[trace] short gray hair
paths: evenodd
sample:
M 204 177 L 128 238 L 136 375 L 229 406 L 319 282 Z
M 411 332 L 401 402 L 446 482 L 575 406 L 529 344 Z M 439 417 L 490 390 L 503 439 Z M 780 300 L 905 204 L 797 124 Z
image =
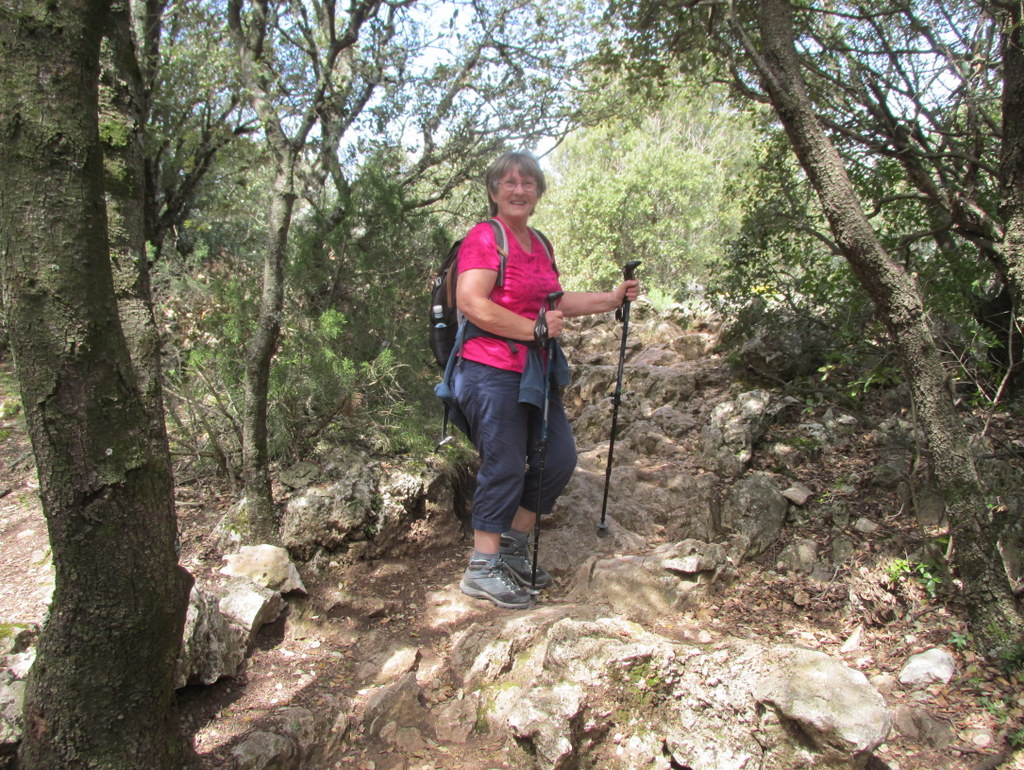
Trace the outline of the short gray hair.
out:
M 491 196 L 497 193 L 500 181 L 517 168 L 523 176 L 533 177 L 536 183 L 538 200 L 542 197 L 546 189 L 546 183 L 544 175 L 537 160 L 530 152 L 507 152 L 498 158 L 488 169 L 485 176 L 485 182 L 489 195 L 490 216 L 494 217 L 497 213 L 497 206 Z

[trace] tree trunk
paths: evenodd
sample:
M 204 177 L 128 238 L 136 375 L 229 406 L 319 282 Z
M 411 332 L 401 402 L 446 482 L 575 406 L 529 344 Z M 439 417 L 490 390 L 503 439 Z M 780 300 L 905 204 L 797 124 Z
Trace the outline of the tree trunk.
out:
M 966 433 L 954 407 L 936 346 L 927 326 L 922 301 L 911 276 L 888 256 L 869 224 L 839 156 L 816 117 L 801 74 L 793 40 L 792 10 L 786 0 L 760 0 L 758 14 L 761 39 L 760 50 L 750 49 L 771 100 L 801 164 L 813 184 L 840 249 L 872 299 L 893 340 L 912 391 L 916 412 L 926 436 L 932 468 L 945 500 L 956 546 L 956 562 L 975 635 L 990 652 L 1019 641 L 1024 635 L 1024 624 L 997 548 L 998 529 L 989 516 Z
M 16 371 L 35 457 L 56 575 L 55 592 L 28 680 L 20 766 L 26 770 L 62 768 L 180 768 L 190 766 L 194 754 L 179 734 L 172 686 L 191 580 L 176 564 L 173 489 L 166 444 L 155 441 L 118 318 L 108 252 L 101 150 L 97 124 L 99 48 L 108 8 L 104 0 L 52 4 L 35 0 L 0 7 L 0 224 L 3 283 Z
M 247 521 L 243 525 L 251 530 L 243 535 L 243 540 L 252 538 L 267 542 L 276 542 L 278 538 L 278 522 L 272 494 L 269 463 L 267 414 L 271 365 L 278 346 L 284 295 L 284 274 L 288 236 L 295 199 L 294 186 L 294 159 L 278 154 L 276 171 L 271 196 L 260 308 L 255 331 L 245 355 L 245 371 L 243 427 L 243 474 Z
M 125 0 L 115 0 L 111 7 L 101 51 L 100 106 L 100 133 L 105 159 L 105 186 L 107 194 L 108 238 L 117 301 L 122 325 L 141 393 L 149 414 L 155 438 L 159 441 L 166 441 L 161 374 L 160 336 L 154 316 L 145 234 L 145 168 L 141 134 L 143 101 L 141 77 L 132 40 L 130 15 Z
M 1003 133 L 1001 172 L 1003 204 L 1002 211 L 1005 223 L 1005 234 L 1003 246 L 1003 256 L 1015 304 L 1013 318 L 1019 323 L 1015 333 L 1020 333 L 1021 305 L 1024 301 L 1024 9 L 1019 3 L 1002 5 L 1004 12 L 1004 28 L 1002 44 L 1004 85 L 1002 111 Z

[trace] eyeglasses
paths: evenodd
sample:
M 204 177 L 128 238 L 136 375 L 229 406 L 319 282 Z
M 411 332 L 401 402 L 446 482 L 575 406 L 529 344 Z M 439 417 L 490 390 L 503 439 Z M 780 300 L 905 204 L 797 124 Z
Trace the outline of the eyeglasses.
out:
M 520 187 L 526 192 L 534 192 L 537 188 L 537 183 L 533 180 L 527 180 L 517 181 L 509 179 L 500 181 L 499 185 L 506 191 L 513 192 Z

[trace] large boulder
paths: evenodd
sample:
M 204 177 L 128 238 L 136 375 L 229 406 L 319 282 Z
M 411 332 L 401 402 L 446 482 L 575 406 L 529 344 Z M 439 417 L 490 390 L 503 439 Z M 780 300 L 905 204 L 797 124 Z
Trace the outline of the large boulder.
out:
M 892 727 L 892 717 L 881 696 L 862 673 L 850 668 L 822 653 L 805 649 L 780 647 L 773 649 L 774 664 L 770 676 L 761 676 L 755 683 L 752 694 L 764 708 L 759 726 L 770 762 L 766 766 L 779 768 L 808 767 L 860 768 L 866 765 L 872 753 L 886 738 Z M 805 745 L 791 739 L 794 734 L 806 738 Z
M 704 460 L 708 467 L 727 477 L 738 477 L 746 471 L 752 457 L 754 445 L 764 434 L 770 422 L 771 395 L 765 390 L 753 390 L 739 395 L 735 400 L 722 403 L 715 407 L 708 423 L 704 428 L 701 435 Z
M 672 766 L 704 770 L 739 770 L 747 768 L 862 768 L 889 733 L 893 721 L 881 697 L 862 674 L 823 654 L 787 646 L 770 646 L 726 637 L 705 645 L 669 641 L 631 622 L 610 617 L 572 618 L 552 615 L 545 621 L 497 623 L 457 639 L 454 658 L 466 663 L 490 660 L 501 664 L 474 667 L 478 675 L 460 683 L 479 692 L 482 713 L 493 730 L 509 735 L 509 751 L 520 767 L 544 769 L 584 766 L 629 770 L 671 757 Z M 521 649 L 523 633 L 534 642 Z M 497 658 L 487 652 L 502 649 Z
M 175 677 L 175 689 L 190 684 L 211 684 L 223 677 L 235 676 L 246 654 L 247 642 L 247 633 L 241 626 L 228 620 L 218 608 L 218 600 L 194 583 L 190 596 L 186 617 L 181 649 L 179 653 Z
M 789 503 L 768 474 L 756 473 L 746 476 L 729 488 L 721 504 L 720 519 L 722 527 L 728 531 L 745 536 L 750 542 L 750 555 L 762 553 L 776 541 L 781 533 L 788 511 Z
M 364 541 L 373 534 L 377 486 L 377 465 L 364 457 L 353 456 L 344 468 L 338 470 L 339 477 L 328 483 L 309 487 L 289 499 L 285 506 L 280 527 L 282 545 L 301 559 L 310 559 L 319 548 L 331 551 L 342 550 L 347 544 Z
M 460 539 L 459 503 L 452 476 L 430 465 L 415 461 L 403 464 L 352 455 L 346 463 L 336 464 L 332 480 L 297 491 L 286 503 L 281 522 L 282 545 L 300 560 L 317 562 L 320 557 L 358 559 L 399 556 L 408 550 L 451 545 Z
M 815 373 L 824 362 L 832 342 L 828 330 L 780 307 L 769 307 L 762 300 L 756 300 L 740 311 L 723 332 L 722 345 L 730 350 L 739 365 L 774 381 L 788 381 Z

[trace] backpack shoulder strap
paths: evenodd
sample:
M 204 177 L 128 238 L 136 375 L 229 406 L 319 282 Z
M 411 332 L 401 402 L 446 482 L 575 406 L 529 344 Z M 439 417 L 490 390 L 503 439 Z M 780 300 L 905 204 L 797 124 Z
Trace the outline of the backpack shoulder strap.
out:
M 559 273 L 553 254 L 553 249 L 551 244 L 547 237 L 540 231 L 530 227 L 531 232 L 536 236 L 541 243 L 556 275 Z
M 491 226 L 494 233 L 495 241 L 499 257 L 499 269 L 496 284 L 499 287 L 503 286 L 505 277 L 505 271 L 508 257 L 509 247 L 507 234 L 501 222 L 494 218 L 487 220 Z

